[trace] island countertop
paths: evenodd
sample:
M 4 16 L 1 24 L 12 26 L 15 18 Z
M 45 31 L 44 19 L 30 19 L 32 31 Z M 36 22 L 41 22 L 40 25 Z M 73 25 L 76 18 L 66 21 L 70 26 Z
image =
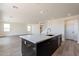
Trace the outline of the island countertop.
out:
M 20 38 L 27 40 L 35 44 L 46 40 L 51 38 L 55 36 L 51 36 L 41 35 L 22 35 L 24 36 L 20 36 Z

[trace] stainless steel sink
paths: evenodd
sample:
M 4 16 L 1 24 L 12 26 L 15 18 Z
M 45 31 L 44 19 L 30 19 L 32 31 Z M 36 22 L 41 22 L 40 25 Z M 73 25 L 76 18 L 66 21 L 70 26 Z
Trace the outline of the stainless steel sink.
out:
M 49 35 L 45 35 L 48 36 L 53 36 L 55 35 L 47 34 Z

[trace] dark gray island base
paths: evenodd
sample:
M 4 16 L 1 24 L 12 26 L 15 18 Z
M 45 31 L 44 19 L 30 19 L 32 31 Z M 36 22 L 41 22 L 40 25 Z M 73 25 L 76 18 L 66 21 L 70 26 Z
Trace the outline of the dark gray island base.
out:
M 36 35 L 37 36 L 31 35 L 28 36 L 28 35 L 24 36 L 20 36 L 22 40 L 22 55 L 25 56 L 51 56 L 61 44 L 62 40 L 62 35 L 50 36 Z M 34 40 L 35 40 L 35 41 L 34 42 Z

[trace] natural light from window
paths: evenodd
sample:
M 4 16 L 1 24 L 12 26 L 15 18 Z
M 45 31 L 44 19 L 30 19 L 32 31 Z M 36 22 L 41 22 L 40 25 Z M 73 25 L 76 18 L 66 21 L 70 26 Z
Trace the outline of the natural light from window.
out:
M 4 24 L 4 32 L 9 32 L 10 30 L 10 24 Z
M 27 31 L 31 31 L 31 26 L 29 24 L 27 27 Z

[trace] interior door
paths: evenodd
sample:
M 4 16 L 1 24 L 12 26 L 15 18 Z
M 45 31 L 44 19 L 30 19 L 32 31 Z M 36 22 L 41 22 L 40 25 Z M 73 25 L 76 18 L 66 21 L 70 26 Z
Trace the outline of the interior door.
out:
M 66 39 L 68 39 L 75 40 L 76 42 L 77 38 L 78 28 L 77 20 L 69 20 L 67 21 L 66 22 Z

